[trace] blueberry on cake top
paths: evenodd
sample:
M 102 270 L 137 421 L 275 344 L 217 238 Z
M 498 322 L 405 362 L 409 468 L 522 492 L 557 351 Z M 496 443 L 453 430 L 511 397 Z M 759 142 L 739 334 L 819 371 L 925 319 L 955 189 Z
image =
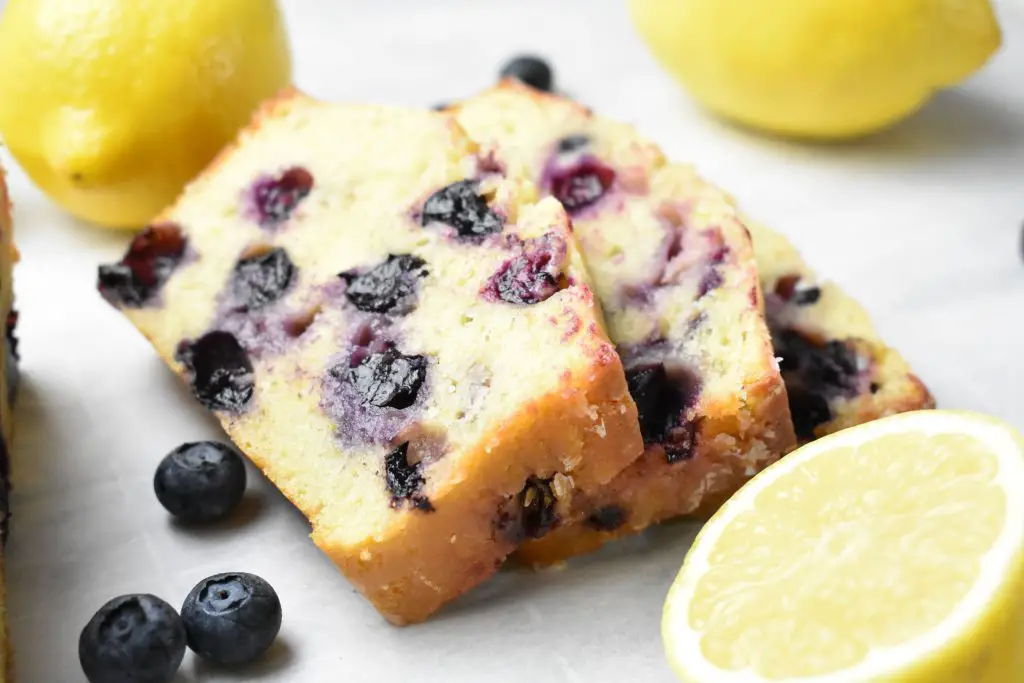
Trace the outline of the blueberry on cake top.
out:
M 897 413 L 935 407 L 934 399 L 897 351 L 887 346 L 877 333 L 864 308 L 832 283 L 820 281 L 786 238 L 752 221 L 748 221 L 765 294 L 766 314 L 788 392 L 791 411 L 797 436 L 802 443 L 848 427 Z
M 146 335 L 166 362 L 187 382 L 197 399 L 215 413 L 233 440 L 311 520 L 314 540 L 385 617 L 398 624 L 421 621 L 448 601 L 492 575 L 519 542 L 545 533 L 567 514 L 573 499 L 607 483 L 643 451 L 636 415 L 620 360 L 608 339 L 566 214 L 557 200 L 537 200 L 532 184 L 500 176 L 449 114 L 384 107 L 332 105 L 289 92 L 262 107 L 253 124 L 130 247 L 122 261 L 100 268 L 98 289 Z
M 728 197 L 700 179 L 689 167 L 667 164 L 660 150 L 630 127 L 595 115 L 574 102 L 508 81 L 451 109 L 461 124 L 496 165 L 512 175 L 533 177 L 544 193 L 559 199 L 571 216 L 614 342 L 624 364 L 646 448 L 644 455 L 600 491 L 576 498 L 570 516 L 543 538 L 523 545 L 522 557 L 543 564 L 593 549 L 611 537 L 641 530 L 653 523 L 709 506 L 736 490 L 748 478 L 795 445 L 786 394 L 762 310 L 763 300 L 749 235 Z
M 0 166 L 0 315 L 4 315 L 5 331 L 0 342 L 3 346 L 2 367 L 0 374 L 0 682 L 7 680 L 10 664 L 8 651 L 9 637 L 6 631 L 6 614 L 3 590 L 3 546 L 8 531 L 10 458 L 8 450 L 13 432 L 12 405 L 18 382 L 18 371 L 17 367 L 18 353 L 15 329 L 17 314 L 13 308 L 13 267 L 17 259 L 17 252 L 13 243 L 13 230 L 11 222 L 11 207 L 6 187 L 4 171 Z

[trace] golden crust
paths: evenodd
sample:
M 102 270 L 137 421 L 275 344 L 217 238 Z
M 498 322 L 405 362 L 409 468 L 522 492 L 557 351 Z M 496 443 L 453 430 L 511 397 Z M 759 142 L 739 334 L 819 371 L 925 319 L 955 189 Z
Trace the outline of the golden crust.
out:
M 786 393 L 772 376 L 750 388 L 745 405 L 739 410 L 731 406 L 708 406 L 701 423 L 696 450 L 692 459 L 669 464 L 662 446 L 649 447 L 641 457 L 596 494 L 579 501 L 573 519 L 583 518 L 584 522 L 564 526 L 539 539 L 525 543 L 517 553 L 516 560 L 537 567 L 549 565 L 596 550 L 609 541 L 642 531 L 653 524 L 684 515 L 703 515 L 713 511 L 752 476 L 792 448 L 795 442 Z M 622 515 L 622 525 L 612 529 L 603 529 L 587 516 L 613 509 Z

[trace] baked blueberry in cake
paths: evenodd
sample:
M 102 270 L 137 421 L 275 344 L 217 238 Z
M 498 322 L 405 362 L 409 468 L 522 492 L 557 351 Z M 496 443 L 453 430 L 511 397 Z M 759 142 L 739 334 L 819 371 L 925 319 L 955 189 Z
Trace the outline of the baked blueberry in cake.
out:
M 576 497 L 603 486 L 643 452 L 642 437 L 620 359 L 609 341 L 567 216 L 557 200 L 537 200 L 532 184 L 498 173 L 449 114 L 384 107 L 329 105 L 290 91 L 264 106 L 253 123 L 130 247 L 121 262 L 100 268 L 98 289 L 137 326 L 200 402 L 216 414 L 234 441 L 311 520 L 314 540 L 387 619 L 399 624 L 421 621 L 448 601 L 492 575 L 518 542 L 557 527 Z
M 796 444 L 786 394 L 762 310 L 763 299 L 749 234 L 728 198 L 684 166 L 668 164 L 657 147 L 628 126 L 599 117 L 573 102 L 508 81 L 451 109 L 462 125 L 500 169 L 534 178 L 544 193 L 558 199 L 570 214 L 638 410 L 639 425 L 646 447 L 644 455 L 601 490 L 576 497 L 567 519 L 542 538 L 528 540 L 520 555 L 532 563 L 546 563 L 594 549 L 608 539 L 647 528 L 652 523 L 712 506 Z
M 793 422 L 799 441 L 805 442 L 839 430 L 896 413 L 934 407 L 934 400 L 925 386 L 913 373 L 907 363 L 897 351 L 887 346 L 879 336 L 864 309 L 832 283 L 821 281 L 784 237 L 753 221 L 746 221 L 752 234 L 765 296 L 766 314 L 788 392 Z
M 10 462 L 8 449 L 13 432 L 13 422 L 11 410 L 18 384 L 18 351 L 15 330 L 17 315 L 13 307 L 13 266 L 17 259 L 17 252 L 14 246 L 11 219 L 11 207 L 4 176 L 4 170 L 0 166 L 0 311 L 5 321 L 5 332 L 2 339 L 3 349 L 3 366 L 0 375 L 0 682 L 7 680 L 10 665 L 3 593 L 3 544 L 6 540 L 9 522 Z

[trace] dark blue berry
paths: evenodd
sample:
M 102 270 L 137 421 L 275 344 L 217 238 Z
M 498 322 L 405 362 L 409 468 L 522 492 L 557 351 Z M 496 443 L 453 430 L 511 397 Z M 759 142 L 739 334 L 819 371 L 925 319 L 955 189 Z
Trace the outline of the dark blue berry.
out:
M 426 375 L 427 362 L 425 357 L 417 355 L 403 355 L 392 346 L 385 350 L 367 355 L 363 360 L 349 370 L 349 378 L 358 394 L 366 404 L 378 407 L 387 407 L 403 409 L 413 405 Z
M 172 606 L 152 594 L 123 595 L 106 603 L 91 619 L 81 633 L 79 641 L 79 658 L 83 671 L 90 683 L 169 683 L 179 668 L 185 652 L 186 635 L 182 620 Z
M 206 578 L 194 587 L 185 599 L 182 609 L 182 617 L 189 647 L 200 657 L 220 665 L 239 665 L 255 661 L 267 651 L 279 633 L 282 621 L 281 603 L 274 589 L 263 578 L 247 573 L 223 573 Z
M 231 282 L 232 300 L 241 310 L 256 310 L 281 298 L 294 279 L 296 270 L 284 249 L 276 248 L 265 253 L 241 259 L 236 264 Z
M 683 368 L 673 368 L 671 373 L 662 362 L 639 365 L 628 369 L 626 375 L 629 391 L 637 407 L 641 433 L 646 444 L 659 444 L 664 448 L 667 461 L 672 463 L 691 458 L 695 449 L 698 421 L 689 417 L 688 412 L 695 402 L 699 389 L 699 382 L 693 373 Z
M 502 231 L 503 219 L 490 209 L 484 197 L 478 194 L 478 184 L 472 180 L 463 180 L 444 187 L 430 196 L 424 204 L 421 220 L 421 225 L 425 227 L 434 222 L 443 223 L 455 229 L 460 237 L 470 239 L 479 238 Z
M 403 501 L 409 501 L 415 507 L 423 511 L 429 512 L 434 510 L 432 505 L 422 492 L 425 481 L 422 471 L 422 462 L 410 463 L 408 459 L 409 442 L 404 442 L 388 453 L 385 457 L 385 479 L 386 487 L 392 497 L 391 506 L 395 508 L 400 507 Z
M 560 266 L 566 245 L 543 239 L 529 241 L 518 255 L 504 262 L 484 286 L 482 294 L 486 300 L 499 301 L 520 305 L 529 305 L 541 302 L 549 298 L 561 289 L 564 282 L 564 276 Z
M 312 174 L 304 168 L 293 167 L 286 170 L 276 177 L 264 178 L 257 181 L 253 186 L 251 192 L 257 221 L 263 228 L 274 228 L 285 222 L 292 214 L 301 201 L 311 192 L 314 182 Z
M 359 310 L 377 313 L 407 313 L 415 307 L 418 281 L 427 274 L 424 260 L 412 255 L 392 255 L 364 273 L 349 272 L 339 275 L 347 282 L 346 295 L 349 301 Z
M 596 510 L 587 518 L 587 525 L 596 530 L 608 532 L 614 531 L 623 525 L 626 520 L 626 512 L 622 507 L 615 505 L 607 505 Z
M 209 523 L 226 517 L 241 501 L 246 487 L 246 472 L 242 459 L 235 450 L 223 444 L 210 441 L 184 443 L 166 456 L 158 466 L 154 479 L 154 489 L 159 502 L 175 517 L 189 523 Z
M 780 358 L 780 370 L 787 389 L 792 417 L 797 436 L 804 440 L 813 438 L 815 428 L 833 419 L 828 402 L 834 397 L 854 395 L 857 391 L 859 383 L 858 355 L 853 347 L 840 340 L 818 341 L 791 329 L 772 330 L 772 339 L 775 352 Z
M 540 538 L 553 528 L 558 523 L 558 516 L 555 509 L 556 499 L 551 486 L 551 479 L 542 479 L 532 475 L 527 481 L 518 498 L 521 515 L 522 530 L 526 538 Z
M 541 58 L 530 55 L 522 55 L 514 58 L 505 64 L 500 71 L 500 78 L 513 78 L 537 90 L 550 92 L 553 85 L 553 75 L 550 66 Z
M 558 141 L 557 148 L 558 152 L 564 154 L 575 152 L 586 147 L 590 144 L 590 138 L 582 134 L 578 134 L 568 136 Z
M 244 349 L 231 332 L 215 331 L 207 334 L 192 343 L 181 347 L 179 358 L 192 374 L 192 391 L 200 402 L 210 410 L 240 411 L 246 407 L 252 397 L 254 386 L 253 367 Z
M 815 437 L 815 428 L 830 421 L 833 416 L 827 399 L 821 394 L 796 384 L 791 387 L 787 383 L 787 391 L 790 410 L 796 436 L 802 441 L 810 440 Z
M 602 198 L 611 187 L 616 177 L 614 170 L 590 158 L 586 158 L 567 168 L 554 171 L 550 178 L 550 193 L 562 203 L 567 212 L 571 214 L 595 203 Z
M 179 227 L 173 224 L 160 224 L 148 227 L 133 239 L 124 257 L 118 263 L 100 266 L 98 272 L 98 288 L 103 297 L 115 305 L 139 307 L 147 303 L 161 287 L 180 262 L 185 252 L 186 240 Z

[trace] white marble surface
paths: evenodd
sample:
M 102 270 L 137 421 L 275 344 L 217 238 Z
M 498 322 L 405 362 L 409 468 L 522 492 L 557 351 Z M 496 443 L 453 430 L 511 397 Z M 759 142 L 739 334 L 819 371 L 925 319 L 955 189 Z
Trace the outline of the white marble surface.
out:
M 24 374 L 14 458 L 13 537 L 7 549 L 8 605 L 21 683 L 82 683 L 75 645 L 81 627 L 105 600 L 123 592 L 148 591 L 177 604 L 195 582 L 209 573 L 239 569 L 262 574 L 278 588 L 286 611 L 281 640 L 267 663 L 241 673 L 210 671 L 187 656 L 178 683 L 244 681 L 346 682 L 479 681 L 579 682 L 624 680 L 666 683 L 672 679 L 662 658 L 658 627 L 662 597 L 685 552 L 693 527 L 677 523 L 559 571 L 535 575 L 508 573 L 420 627 L 398 630 L 385 625 L 306 539 L 307 523 L 268 485 L 257 477 L 241 523 L 193 534 L 170 525 L 151 492 L 151 475 L 161 455 L 184 440 L 219 437 L 219 431 L 170 376 L 140 336 L 93 292 L 95 266 L 120 254 L 128 238 L 83 226 L 61 214 L 13 168 L 11 180 L 22 261 L 17 276 Z M 634 122 L 676 157 L 696 162 L 709 177 L 729 188 L 750 212 L 792 236 L 812 263 L 864 301 L 891 342 L 905 353 L 945 406 L 983 410 L 1024 425 L 1024 276 L 1019 239 L 1024 215 L 1024 9 L 1017 1 L 1001 4 L 1007 45 L 984 72 L 893 131 L 860 143 L 820 148 L 761 139 L 703 117 L 661 73 L 631 31 L 621 0 L 465 0 L 333 2 L 285 2 L 293 36 L 299 86 L 323 98 L 421 104 L 465 96 L 490 82 L 500 62 L 514 51 L 532 48 L 550 56 L 564 90 L 601 111 Z

